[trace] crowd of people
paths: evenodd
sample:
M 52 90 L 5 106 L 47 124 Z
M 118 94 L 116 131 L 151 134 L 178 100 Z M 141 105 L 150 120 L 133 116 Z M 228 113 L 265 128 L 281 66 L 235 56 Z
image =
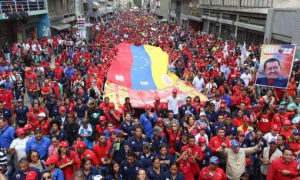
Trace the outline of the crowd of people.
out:
M 297 91 L 299 76 L 299 65 L 297 61 L 293 64 L 293 71 L 287 88 L 261 87 L 254 85 L 260 59 L 260 46 L 253 43 L 247 46 L 232 41 L 226 41 L 201 31 L 196 31 L 191 28 L 185 29 L 171 22 L 167 24 L 158 22 L 155 17 L 141 11 L 115 12 L 112 22 L 107 24 L 95 23 L 93 27 L 93 37 L 87 42 L 77 38 L 75 32 L 63 33 L 57 36 L 17 42 L 12 45 L 6 43 L 2 48 L 4 56 L 0 58 L 0 131 L 0 175 L 12 180 L 74 180 L 123 180 L 176 180 L 209 180 L 268 179 L 294 180 L 299 179 L 298 158 L 300 151 L 300 98 Z M 173 89 L 172 94 L 166 99 L 155 98 L 153 104 L 146 104 L 141 115 L 130 103 L 130 98 L 126 97 L 123 107 L 118 107 L 106 97 L 104 89 L 107 71 L 115 59 L 118 52 L 117 45 L 123 42 L 138 45 L 148 44 L 159 47 L 169 54 L 169 70 L 208 97 L 209 101 L 203 102 L 198 96 L 194 97 L 187 96 L 183 105 L 179 105 L 181 99 L 177 95 L 177 89 Z M 24 96 L 30 97 L 30 106 L 24 105 Z M 55 67 L 51 67 L 51 61 L 55 61 Z

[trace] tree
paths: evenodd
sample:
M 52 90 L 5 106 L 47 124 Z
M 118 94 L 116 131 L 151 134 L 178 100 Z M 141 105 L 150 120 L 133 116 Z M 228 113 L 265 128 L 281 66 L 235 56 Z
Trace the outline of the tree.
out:
M 133 0 L 134 5 L 140 8 L 141 10 L 142 1 L 140 0 Z
M 132 6 L 132 2 L 130 1 L 128 1 L 128 7 L 131 8 Z

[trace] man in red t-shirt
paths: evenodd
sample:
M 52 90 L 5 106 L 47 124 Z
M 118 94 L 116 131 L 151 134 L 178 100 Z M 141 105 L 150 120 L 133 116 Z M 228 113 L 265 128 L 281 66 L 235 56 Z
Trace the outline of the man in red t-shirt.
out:
M 109 122 L 113 122 L 117 130 L 118 129 L 120 128 L 120 122 L 121 124 L 120 120 L 121 114 L 117 109 L 116 111 L 114 103 L 110 102 L 109 105 L 109 109 L 107 113 L 105 115 L 108 121 Z
M 24 70 L 26 71 L 25 76 L 25 82 L 27 89 L 30 85 L 30 82 L 32 78 L 36 83 L 38 79 L 37 80 L 37 76 L 33 71 L 32 73 L 32 69 L 29 67 L 28 67 Z
M 57 67 L 53 68 L 54 75 L 55 73 L 55 77 L 59 82 L 62 73 L 64 72 L 63 68 L 61 67 L 60 66 L 57 62 L 56 64 L 56 66 Z
M 107 141 L 106 135 L 103 133 L 101 133 L 98 138 L 98 140 L 99 142 L 95 144 L 92 150 L 95 154 L 98 159 L 99 166 L 101 167 L 100 169 L 106 172 L 102 172 L 103 174 L 107 174 L 108 172 L 108 166 L 107 166 L 110 161 L 109 157 L 109 152 L 111 144 L 111 142 L 109 141 Z
M 0 89 L 0 100 L 3 101 L 4 107 L 5 108 L 11 109 L 12 105 L 11 101 L 14 99 L 11 91 L 7 89 L 6 88 L 4 84 L 1 84 L 0 87 L 1 91 Z

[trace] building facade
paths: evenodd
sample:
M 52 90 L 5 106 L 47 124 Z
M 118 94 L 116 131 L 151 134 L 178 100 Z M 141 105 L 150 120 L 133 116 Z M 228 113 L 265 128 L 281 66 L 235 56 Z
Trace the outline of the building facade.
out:
M 2 0 L 0 3 L 0 42 L 1 48 L 6 41 L 10 44 L 17 41 L 22 41 L 28 38 L 35 39 L 42 38 L 50 35 L 50 27 L 49 23 L 47 5 L 47 0 L 43 1 L 41 0 L 36 2 L 32 2 L 28 0 L 17 0 L 19 1 L 11 0 L 10 1 Z
M 115 7 L 115 4 L 113 0 L 87 0 L 88 6 L 88 15 L 91 21 L 94 22 L 101 22 L 101 17 L 104 21 L 106 17 L 106 16 L 110 16 L 113 12 Z

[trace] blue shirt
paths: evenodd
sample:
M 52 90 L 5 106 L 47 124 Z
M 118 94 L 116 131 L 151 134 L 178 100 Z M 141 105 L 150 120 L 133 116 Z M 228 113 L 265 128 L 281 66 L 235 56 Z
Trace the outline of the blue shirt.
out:
M 117 179 L 112 175 L 110 174 L 105 177 L 105 180 L 123 180 L 122 175 L 119 171 L 118 178 Z
M 96 175 L 100 175 L 99 174 L 96 168 L 92 166 L 91 165 L 90 173 L 88 175 L 84 174 L 85 176 L 84 180 L 94 180 L 94 178 Z M 83 170 L 81 167 L 80 170 Z
M 5 86 L 8 90 L 12 90 L 12 82 L 10 81 L 6 82 L 8 81 L 4 81 L 2 84 L 6 85 Z
M 51 143 L 50 139 L 46 138 L 47 137 L 42 137 L 41 141 L 39 142 L 38 143 L 35 137 L 34 137 L 30 139 L 29 139 L 26 144 L 26 148 L 25 149 L 26 153 L 31 151 L 33 150 L 37 151 L 40 155 L 40 159 L 42 159 L 48 155 L 48 148 L 50 147 Z
M 225 129 L 226 125 L 225 127 L 225 123 L 222 123 L 216 122 L 212 124 L 211 127 L 211 132 L 213 135 L 214 137 L 217 133 L 218 129 L 223 128 Z
M 74 70 L 76 69 L 72 68 L 67 68 L 65 72 L 66 75 L 68 79 L 72 79 L 71 78 L 74 74 Z
M 20 170 L 16 170 L 13 175 L 12 178 L 12 180 L 26 180 L 26 174 Z M 38 179 L 41 179 L 41 175 L 39 169 L 32 167 L 28 167 L 30 168 L 29 171 L 35 171 L 37 174 L 38 175 Z
M 67 134 L 65 130 L 63 130 L 59 129 L 59 135 L 58 133 L 59 141 L 67 141 Z M 50 139 L 52 139 L 52 136 L 56 135 L 52 132 L 50 135 Z
M 202 167 L 207 167 L 209 165 L 210 161 L 210 159 L 212 156 L 213 155 L 210 147 L 206 146 L 205 150 L 203 152 L 202 150 L 203 158 L 200 163 L 199 166 L 200 164 L 200 169 L 204 168 Z
M 238 135 L 237 128 L 234 124 L 231 123 L 230 125 L 225 124 L 225 136 L 234 135 L 232 136 L 237 136 Z
M 122 122 L 120 126 L 120 130 L 121 130 L 125 133 L 127 133 L 127 137 L 131 137 L 133 134 L 134 130 L 134 126 L 132 122 L 131 121 L 128 125 L 126 122 Z
M 214 110 L 211 112 L 208 110 L 205 111 L 206 115 L 206 116 L 209 122 L 213 122 L 217 121 L 217 119 L 216 112 Z
M 121 163 L 125 158 L 126 160 L 126 154 L 125 150 L 124 145 L 128 145 L 131 150 L 131 143 L 130 145 L 129 141 L 125 140 L 123 141 L 121 141 L 120 148 L 119 150 L 114 150 L 114 154 L 113 159 L 114 160 L 119 164 L 121 164 Z M 114 144 L 118 142 L 114 142 L 113 144 L 112 142 L 110 149 L 110 153 L 112 152 L 114 148 Z
M 141 137 L 140 138 L 138 141 L 135 136 L 133 136 L 128 139 L 128 140 L 131 144 L 131 148 L 132 146 L 131 150 L 134 152 L 142 152 L 143 150 L 143 145 L 146 141 L 147 140 Z
M 136 160 L 134 161 L 132 166 L 129 164 L 127 160 L 125 160 L 121 163 L 120 168 L 120 170 L 124 180 L 132 180 L 136 179 L 137 172 L 139 168 L 142 168 L 142 164 L 140 162 Z
M 2 114 L 4 119 L 8 121 L 9 125 L 11 125 L 11 121 L 12 113 L 10 109 L 4 108 L 3 109 Z
M 160 144 L 166 144 L 167 146 L 168 142 L 167 144 L 167 139 L 165 137 L 161 136 L 158 138 L 157 138 L 153 135 L 149 140 L 149 141 L 152 145 L 152 148 L 154 152 L 159 153 L 159 148 Z
M 188 109 L 187 105 L 182 105 L 179 109 L 179 111 L 180 117 L 184 117 L 185 113 L 186 110 L 190 110 L 190 111 L 195 117 L 196 113 L 196 108 L 193 106 L 191 105 Z
M 12 142 L 15 138 L 15 129 L 12 127 L 7 125 L 3 128 L 5 129 L 0 129 L 0 147 L 5 148 L 9 148 Z
M 167 154 L 165 158 L 162 158 L 160 154 L 157 156 L 160 160 L 167 161 L 169 161 L 169 164 L 173 164 L 175 161 L 173 156 L 169 154 Z M 167 164 L 161 163 L 162 170 L 165 172 L 169 170 L 168 165 Z
M 288 79 L 281 76 L 278 77 L 278 78 L 271 83 L 269 85 L 268 79 L 266 77 L 262 78 L 257 78 L 256 84 L 270 86 L 282 87 L 286 87 L 288 83 Z
M 170 180 L 185 180 L 184 175 L 182 173 L 178 172 L 177 171 L 177 175 L 175 179 L 172 178 L 171 173 L 170 171 L 166 171 L 168 172 L 164 172 L 164 178 Z
M 29 108 L 27 106 L 23 106 L 21 107 L 17 107 L 15 108 L 16 118 L 17 122 L 22 124 L 26 124 L 27 122 L 27 113 L 29 112 Z
M 152 152 L 151 152 L 149 156 L 146 156 L 144 152 L 141 152 L 137 158 L 142 164 L 144 169 L 146 169 L 150 167 L 151 165 L 152 167 L 152 160 L 155 156 L 156 154 Z
M 108 139 L 110 138 L 109 132 L 110 131 L 106 130 L 102 132 L 106 135 L 107 140 Z M 117 135 L 119 132 L 122 132 L 118 129 L 115 129 Z
M 147 113 L 143 113 L 140 117 L 140 125 L 144 128 L 146 135 L 146 137 L 150 137 L 154 134 L 153 127 L 156 122 L 156 120 L 158 117 L 155 113 L 151 113 L 153 114 L 153 118 L 150 117 Z
M 84 118 L 85 117 L 85 113 L 88 109 L 88 107 L 84 104 L 80 105 L 82 106 L 76 105 L 74 108 L 74 112 L 78 113 L 77 114 L 77 117 L 80 118 Z
M 147 171 L 147 177 L 151 180 L 165 180 L 164 177 L 164 172 L 162 171 L 160 171 L 160 174 L 157 174 L 155 170 L 154 171 L 153 166 L 152 166 L 148 168 Z
M 52 180 L 64 180 L 64 176 L 62 171 L 60 169 L 56 168 L 55 168 L 52 176 Z

